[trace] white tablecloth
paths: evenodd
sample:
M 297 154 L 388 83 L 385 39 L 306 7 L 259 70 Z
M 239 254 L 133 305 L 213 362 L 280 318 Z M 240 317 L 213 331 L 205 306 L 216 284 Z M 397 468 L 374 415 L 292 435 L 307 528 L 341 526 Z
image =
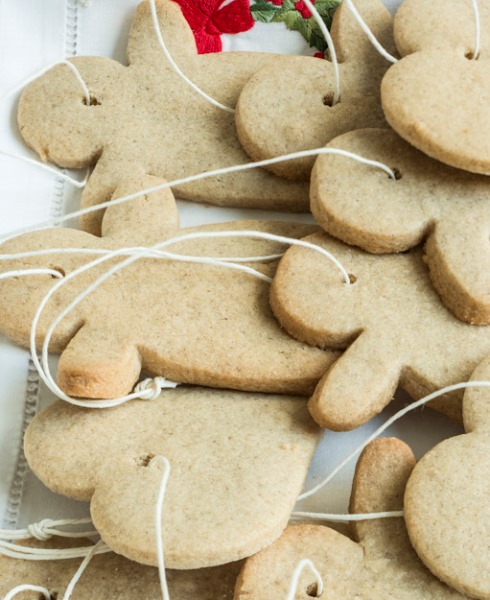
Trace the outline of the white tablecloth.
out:
M 127 34 L 137 0 L 95 0 L 87 7 L 75 0 L 0 0 L 0 97 L 45 65 L 75 54 L 107 55 L 124 63 Z M 22 429 L 35 411 L 53 401 L 52 397 L 39 382 L 37 374 L 30 363 L 28 353 L 0 336 L 0 512 L 5 526 L 12 527 L 48 517 L 57 518 L 88 514 L 88 505 L 65 500 L 48 491 L 25 467 L 21 449 Z M 16 229 L 77 208 L 79 192 L 52 175 L 20 162 L 0 156 L 0 234 Z M 408 400 L 402 397 L 371 423 L 353 432 L 338 434 L 326 432 L 310 470 L 308 486 L 330 471 L 349 451 L 368 436 L 371 431 Z M 223 36 L 224 49 L 251 49 L 282 52 L 312 53 L 298 33 L 286 31 L 283 23 L 271 24 L 258 24 L 248 33 Z M 388 432 L 407 441 L 419 456 L 440 440 L 462 430 L 441 415 L 428 409 L 405 418 Z M 302 509 L 333 512 L 346 512 L 353 469 L 353 463 L 326 490 L 302 504 Z M 245 218 L 268 218 L 264 212 L 210 208 L 205 209 L 195 204 L 180 202 L 182 225 Z M 30 155 L 20 140 L 15 124 L 16 95 L 0 102 L 0 149 Z M 291 218 L 291 216 L 273 214 L 274 218 Z M 398 0 L 392 0 L 389 6 L 393 8 Z

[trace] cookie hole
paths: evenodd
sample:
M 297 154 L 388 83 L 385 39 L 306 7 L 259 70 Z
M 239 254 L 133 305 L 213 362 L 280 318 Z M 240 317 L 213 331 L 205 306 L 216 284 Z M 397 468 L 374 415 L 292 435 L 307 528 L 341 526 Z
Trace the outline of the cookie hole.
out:
M 479 56 L 474 57 L 476 56 L 475 55 L 473 51 L 467 51 L 469 52 L 465 53 L 465 58 L 469 60 L 478 60 L 479 58 Z
M 313 583 L 308 586 L 306 592 L 308 596 L 317 598 L 318 596 L 318 587 L 317 583 Z
M 353 284 L 357 281 L 357 277 L 355 275 L 351 274 L 348 274 L 349 278 L 350 284 Z
M 58 600 L 59 593 L 57 592 L 50 592 L 50 600 Z
M 58 272 L 63 277 L 67 276 L 65 271 L 62 267 L 56 266 L 50 266 L 51 269 Z M 54 275 L 50 276 L 54 279 L 57 279 Z
M 134 458 L 134 460 L 137 466 L 142 467 L 148 467 L 150 463 L 155 456 L 154 454 L 148 453 L 149 454 L 144 454 Z
M 333 105 L 333 93 L 327 93 L 323 98 L 323 103 L 325 106 L 332 107 Z
M 100 106 L 101 104 L 95 96 L 91 95 L 89 97 L 89 102 L 87 102 L 87 98 L 84 97 L 82 101 L 84 105 L 89 106 Z
M 399 169 L 398 169 L 395 167 L 393 167 L 392 170 L 394 174 L 395 178 L 397 181 L 401 179 L 402 179 L 403 176 Z

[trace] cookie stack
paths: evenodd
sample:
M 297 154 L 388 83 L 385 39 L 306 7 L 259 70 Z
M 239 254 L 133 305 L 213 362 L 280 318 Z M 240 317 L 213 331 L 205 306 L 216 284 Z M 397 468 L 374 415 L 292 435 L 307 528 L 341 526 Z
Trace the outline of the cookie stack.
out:
M 406 512 L 357 522 L 351 539 L 323 525 L 287 526 L 323 428 L 344 432 L 365 424 L 389 403 L 399 385 L 415 399 L 458 382 L 490 380 L 490 313 L 488 261 L 488 119 L 486 51 L 490 46 L 490 7 L 481 2 L 482 46 L 475 50 L 471 0 L 437 1 L 405 0 L 393 21 L 378 0 L 357 0 L 357 8 L 383 46 L 402 57 L 393 67 L 374 49 L 345 1 L 336 11 L 331 32 L 340 61 L 342 93 L 335 105 L 331 63 L 307 58 L 247 53 L 196 55 L 192 33 L 172 0 L 157 0 L 157 19 L 170 52 L 187 76 L 224 106 L 218 107 L 197 95 L 164 58 L 152 25 L 152 2 L 143 2 L 136 11 L 129 42 L 129 68 L 103 58 L 79 58 L 72 61 L 88 89 L 88 96 L 65 64 L 57 66 L 25 88 L 17 117 L 24 141 L 44 159 L 65 167 L 95 166 L 81 199 L 83 209 L 108 202 L 107 209 L 83 214 L 80 230 L 64 228 L 32 232 L 3 243 L 0 252 L 16 256 L 0 263 L 3 272 L 50 268 L 63 281 L 38 316 L 38 306 L 53 289 L 54 278 L 46 274 L 0 280 L 1 332 L 27 348 L 32 337 L 40 350 L 49 333 L 49 350 L 61 354 L 56 378 L 62 399 L 83 398 L 83 408 L 58 401 L 35 417 L 23 443 L 30 468 L 55 493 L 90 502 L 92 521 L 106 544 L 118 555 L 96 556 L 74 591 L 73 598 L 159 598 L 156 511 L 163 470 L 159 457 L 166 457 L 171 469 L 160 520 L 171 600 L 272 600 L 309 597 L 426 599 L 490 598 L 488 535 L 490 528 L 487 395 L 481 385 L 465 392 L 452 390 L 430 405 L 464 424 L 467 434 L 441 444 L 416 464 L 411 450 L 397 439 L 381 439 L 367 446 L 358 461 L 351 499 L 351 513 Z M 271 221 L 242 221 L 180 229 L 173 191 L 178 197 L 221 205 L 301 211 L 310 205 L 317 226 Z M 2 593 L 25 581 L 46 587 L 54 597 L 65 590 L 77 564 L 39 563 L 32 570 L 19 560 L 1 558 Z M 188 175 L 325 146 L 338 152 L 303 158 L 184 183 Z M 180 383 L 175 390 L 147 389 L 122 406 L 96 408 L 102 399 L 128 397 L 144 373 Z M 290 579 L 301 559 L 310 559 L 321 574 L 321 581 L 305 570 L 293 588 Z M 326 257 L 329 252 L 349 274 L 344 279 Z M 353 161 L 352 155 L 382 163 L 387 170 Z M 51 333 L 50 326 L 71 302 L 71 309 Z M 293 245 L 278 263 L 287 237 Z M 465 109 L 467 96 L 476 101 Z

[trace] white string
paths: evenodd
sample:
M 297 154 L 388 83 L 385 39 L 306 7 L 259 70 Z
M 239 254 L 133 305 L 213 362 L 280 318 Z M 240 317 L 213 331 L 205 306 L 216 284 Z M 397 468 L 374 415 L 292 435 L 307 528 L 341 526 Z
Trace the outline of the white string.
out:
M 79 189 L 85 187 L 88 180 L 89 172 L 88 168 L 83 179 L 80 181 L 55 168 L 43 163 L 38 160 L 23 156 L 0 149 L 0 155 L 22 161 L 35 166 L 52 174 L 68 182 L 75 187 Z
M 363 19 L 359 13 L 351 0 L 344 0 L 352 14 L 375 48 L 385 59 L 392 63 L 397 63 L 398 59 L 389 53 L 380 43 L 376 38 L 369 27 Z
M 92 559 L 101 547 L 105 545 L 103 541 L 101 540 L 92 546 L 73 577 L 68 586 L 63 597 L 63 600 L 68 600 L 71 596 L 76 585 L 86 569 Z
M 54 277 L 59 278 L 63 278 L 63 276 L 60 272 L 53 269 L 45 268 L 35 268 L 31 269 L 26 269 L 14 271 L 7 272 L 0 274 L 0 280 L 4 279 L 24 276 L 31 275 L 39 275 L 48 274 Z
M 164 467 L 163 473 L 158 495 L 155 514 L 156 541 L 159 575 L 163 600 L 170 600 L 170 597 L 167 583 L 164 556 L 163 530 L 162 523 L 162 516 L 164 500 L 169 477 L 170 476 L 171 466 L 167 458 L 163 456 L 157 456 L 152 459 L 151 464 L 162 463 Z
M 315 597 L 319 597 L 322 595 L 324 586 L 322 578 L 319 572 L 316 568 L 313 562 L 309 559 L 302 559 L 298 564 L 295 569 L 291 578 L 290 586 L 287 595 L 286 600 L 293 600 L 295 599 L 300 576 L 305 568 L 309 568 L 315 577 L 316 578 L 317 586 Z
M 29 547 L 0 540 L 0 554 L 12 558 L 33 561 L 42 561 L 63 560 L 81 558 L 85 557 L 90 550 L 91 546 L 84 546 L 75 548 L 52 549 Z M 97 554 L 112 552 L 108 546 L 105 545 L 98 547 Z
M 324 513 L 308 512 L 296 511 L 291 514 L 292 519 L 311 519 L 336 522 L 349 522 L 382 519 L 403 517 L 404 513 L 403 511 L 387 511 L 368 513 L 339 514 L 331 513 Z
M 89 517 L 84 519 L 67 519 L 59 520 L 45 519 L 39 522 L 28 525 L 25 529 L 11 530 L 0 529 L 0 540 L 4 540 L 8 541 L 15 540 L 24 540 L 34 538 L 41 541 L 46 541 L 54 536 L 72 538 L 83 538 L 97 535 L 97 531 L 93 530 L 79 532 L 75 531 L 68 532 L 58 528 L 69 526 L 92 524 L 92 521 Z
M 390 426 L 397 421 L 410 412 L 443 395 L 451 392 L 474 387 L 490 387 L 490 381 L 468 381 L 447 386 L 438 390 L 407 406 L 399 411 L 378 428 L 359 446 L 345 459 L 324 479 L 317 485 L 311 489 L 301 494 L 297 500 L 303 500 L 315 494 L 326 485 L 353 459 L 372 441 L 382 433 Z
M 27 85 L 60 64 L 68 66 L 80 84 L 83 90 L 87 104 L 88 106 L 90 103 L 90 94 L 87 86 L 76 66 L 68 60 L 63 59 L 45 67 L 38 71 L 33 75 L 23 81 L 0 98 L 0 102 L 13 95 L 22 89 Z
M 166 58 L 175 72 L 195 91 L 213 105 L 220 109 L 230 113 L 234 113 L 235 109 L 227 106 L 214 99 L 206 93 L 187 77 L 176 63 L 168 50 L 163 38 L 156 9 L 155 0 L 150 0 L 150 5 L 154 29 L 159 43 L 163 51 Z
M 161 190 L 235 172 L 245 171 L 290 160 L 318 155 L 326 155 L 333 154 L 352 159 L 363 164 L 383 170 L 392 180 L 396 180 L 395 172 L 386 165 L 378 161 L 367 159 L 360 155 L 340 149 L 322 148 L 300 151 L 267 159 L 208 171 L 167 182 L 167 181 L 136 192 L 76 211 L 66 215 L 47 220 L 36 225 L 10 232 L 7 237 L 0 238 L 0 244 L 23 233 L 61 224 L 72 219 L 86 215 L 108 207 L 118 205 Z
M 49 591 L 44 587 L 27 584 L 17 586 L 10 591 L 4 596 L 3 600 L 11 600 L 19 593 L 23 591 L 31 591 L 40 593 L 44 596 L 45 600 L 51 600 L 51 596 Z
M 329 31 L 325 23 L 315 7 L 310 0 L 304 0 L 305 5 L 307 6 L 319 27 L 324 37 L 327 44 L 334 72 L 334 92 L 332 102 L 332 106 L 334 106 L 340 101 L 340 77 L 338 60 L 335 47 Z
M 475 26 L 476 30 L 475 35 L 475 49 L 471 60 L 476 60 L 479 58 L 481 41 L 481 28 L 480 15 L 478 3 L 478 0 L 472 0 L 472 4 L 475 17 Z

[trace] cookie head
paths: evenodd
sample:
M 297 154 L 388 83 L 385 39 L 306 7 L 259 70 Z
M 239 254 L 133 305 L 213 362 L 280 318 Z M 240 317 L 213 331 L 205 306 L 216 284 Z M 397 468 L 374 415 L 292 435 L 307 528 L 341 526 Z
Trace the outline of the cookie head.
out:
M 481 48 L 475 59 L 476 31 L 475 16 L 471 0 L 455 0 L 449 3 L 442 0 L 405 0 L 395 16 L 394 31 L 396 45 L 402 59 L 387 71 L 381 86 L 382 105 L 387 121 L 405 139 L 428 155 L 447 164 L 472 172 L 490 175 L 490 5 L 486 2 L 479 2 L 481 30 Z
M 488 500 L 490 493 L 490 392 L 488 387 L 466 389 L 463 404 L 463 414 L 466 433 L 440 443 L 423 457 L 415 469 L 408 483 L 405 496 L 405 511 L 407 527 L 411 541 L 421 559 L 434 574 L 449 585 L 470 597 L 485 600 L 490 598 L 490 574 L 488 568 L 490 553 L 488 542 L 490 534 L 490 508 Z M 490 360 L 486 359 L 474 372 L 471 379 L 475 381 L 490 381 Z
M 425 259 L 429 267 L 432 281 L 447 308 L 461 320 L 475 324 L 489 324 L 490 317 L 490 181 L 487 177 L 459 170 L 429 158 L 401 138 L 392 130 L 366 129 L 347 133 L 334 139 L 327 147 L 336 148 L 370 158 L 394 169 L 397 178 L 391 179 L 379 168 L 354 162 L 348 158 L 331 154 L 318 157 L 312 174 L 311 193 L 311 209 L 318 223 L 329 233 L 347 243 L 358 246 L 372 253 L 390 253 L 406 251 L 426 240 Z
M 271 64 L 258 71 L 246 84 L 242 90 L 238 101 L 235 121 L 240 142 L 248 154 L 256 161 L 284 154 L 321 147 L 340 134 L 357 128 L 383 126 L 385 122 L 380 108 L 379 91 L 380 80 L 388 66 L 383 58 L 378 55 L 356 23 L 348 7 L 341 3 L 334 16 L 332 26 L 332 38 L 339 59 L 341 93 L 340 101 L 333 105 L 335 85 L 334 70 L 331 62 L 307 57 L 284 57 L 281 63 Z M 392 46 L 392 20 L 385 7 L 377 0 L 360 0 L 358 8 L 380 38 L 388 47 Z M 315 158 L 303 158 L 268 166 L 269 170 L 285 178 L 308 180 Z
M 311 420 L 304 399 L 298 397 L 251 394 L 182 386 L 151 401 L 134 401 L 114 409 L 85 411 L 58 401 L 36 418 L 25 437 L 25 447 L 31 467 L 44 483 L 54 491 L 79 500 L 91 501 L 91 513 L 95 526 L 106 543 L 118 553 L 144 564 L 157 565 L 155 509 L 163 472 L 162 462 L 152 460 L 156 456 L 166 456 L 171 466 L 162 516 L 166 563 L 169 568 L 190 569 L 227 563 L 252 554 L 277 538 L 285 527 L 302 486 L 321 431 Z

